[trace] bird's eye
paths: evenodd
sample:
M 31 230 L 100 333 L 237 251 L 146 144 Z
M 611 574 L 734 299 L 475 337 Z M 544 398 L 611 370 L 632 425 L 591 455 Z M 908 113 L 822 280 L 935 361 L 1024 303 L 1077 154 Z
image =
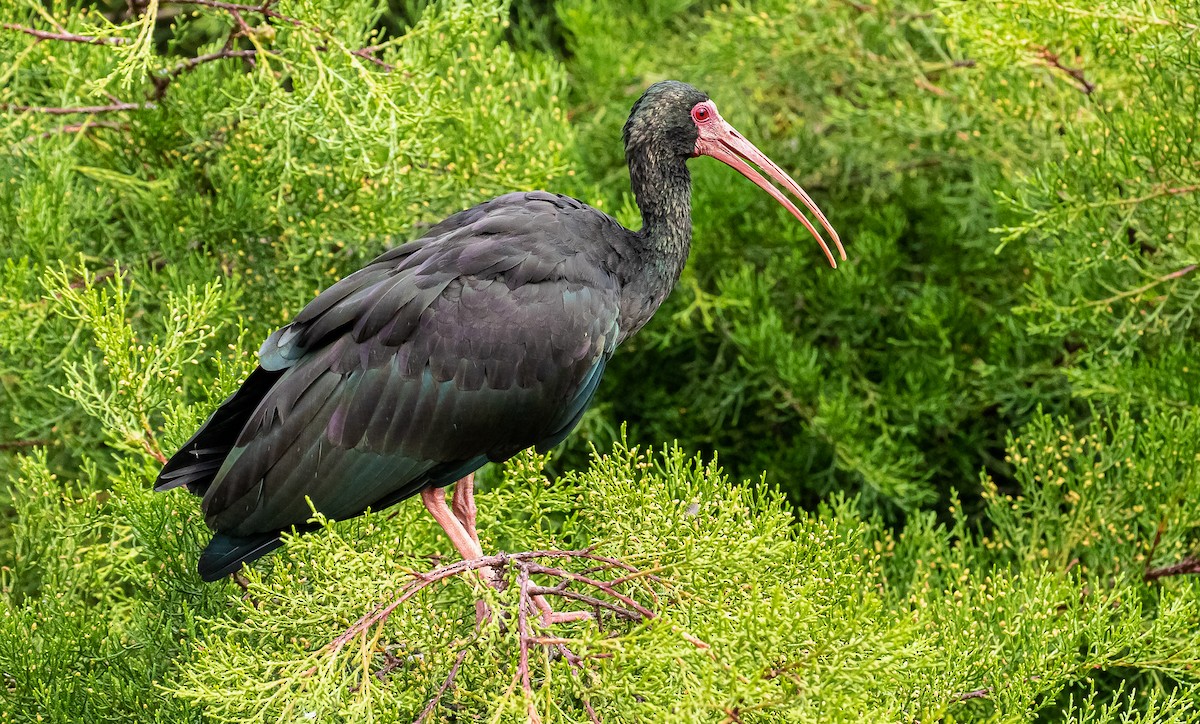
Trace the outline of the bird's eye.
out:
M 697 123 L 707 121 L 711 116 L 711 110 L 707 105 L 702 103 L 695 106 L 692 110 L 692 117 Z

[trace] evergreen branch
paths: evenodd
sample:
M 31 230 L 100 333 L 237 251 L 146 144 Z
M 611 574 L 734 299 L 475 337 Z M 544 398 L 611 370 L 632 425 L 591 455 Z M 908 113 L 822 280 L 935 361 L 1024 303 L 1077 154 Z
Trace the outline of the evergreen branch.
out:
M 63 133 L 75 133 L 93 128 L 106 128 L 121 131 L 129 130 L 129 124 L 110 121 L 99 121 L 90 119 L 84 122 L 66 125 L 25 138 L 22 142 L 27 142 L 36 138 L 41 139 L 49 138 L 55 135 Z
M 129 42 L 126 38 L 116 37 L 99 37 L 76 34 L 64 31 L 60 32 L 49 32 L 12 23 L 3 23 L 0 27 L 28 34 L 40 40 L 52 40 L 97 45 L 123 45 Z
M 149 100 L 156 101 L 163 98 L 171 81 L 176 77 L 206 63 L 233 58 L 245 59 L 251 61 L 265 50 L 255 42 L 256 48 L 241 49 L 233 47 L 236 37 L 249 37 L 253 42 L 256 30 L 250 27 L 242 13 L 252 13 L 312 32 L 317 36 L 328 37 L 328 33 L 299 19 L 279 12 L 271 8 L 275 0 L 267 0 L 260 5 L 252 5 L 214 0 L 175 0 L 169 4 L 198 6 L 226 11 L 236 24 L 220 51 L 185 59 L 168 69 L 151 71 L 149 80 L 154 88 Z M 60 32 L 45 31 L 9 23 L 0 26 L 29 34 L 41 40 L 52 40 L 114 46 L 124 46 L 132 42 L 126 38 L 105 38 L 69 33 L 52 18 L 48 18 Z M 55 114 L 115 112 L 157 107 L 152 103 L 137 104 L 114 100 L 114 104 L 107 106 L 75 107 L 58 108 L 12 105 L 0 105 L 0 110 L 28 111 Z M 394 66 L 374 56 L 388 44 L 380 43 L 353 50 L 342 47 L 345 52 L 372 63 L 386 72 L 393 72 Z M 330 45 L 318 45 L 314 48 L 321 52 L 330 52 Z M 274 34 L 274 29 L 267 26 L 267 30 Z M 140 34 L 137 42 L 144 42 Z
M 1097 20 L 1110 20 L 1124 23 L 1137 24 L 1165 27 L 1176 27 L 1191 30 L 1200 29 L 1196 24 L 1184 22 L 1174 22 L 1168 19 L 1141 15 L 1134 15 L 1122 13 L 1108 13 L 1087 9 L 1083 9 L 1066 6 L 1059 6 L 1054 9 L 1058 12 L 1078 17 L 1091 18 Z
M 108 105 L 100 106 L 60 107 L 32 106 L 4 103 L 0 105 L 0 110 L 14 112 L 23 112 L 40 113 L 50 115 L 66 115 L 78 113 L 94 114 L 99 113 L 117 112 L 133 110 L 151 110 L 157 108 L 156 104 L 148 102 L 140 103 L 119 101 Z
M 1161 284 L 1184 276 L 1196 270 L 1200 265 L 1191 264 L 1160 277 L 1149 283 L 1131 290 L 1124 291 L 1104 299 L 1090 301 L 1081 306 L 1107 306 L 1120 300 L 1139 295 Z M 1068 307 L 1072 309 L 1077 307 Z
M 1143 580 L 1147 582 L 1152 582 L 1162 578 L 1191 574 L 1200 574 L 1200 557 L 1194 556 L 1189 556 L 1177 563 L 1152 569 L 1146 570 L 1143 576 Z
M 1038 57 L 1050 67 L 1062 71 L 1076 81 L 1079 85 L 1081 91 L 1085 94 L 1090 94 L 1095 90 L 1096 85 L 1088 80 L 1081 69 L 1068 67 L 1062 64 L 1058 55 L 1054 53 L 1044 46 L 1037 46 Z
M 246 49 L 237 49 L 227 46 L 221 50 L 211 53 L 186 59 L 167 70 L 165 74 L 166 78 L 173 78 L 190 71 L 203 64 L 220 60 L 235 58 L 252 59 L 258 56 L 260 51 L 254 48 Z M 379 46 L 369 46 L 371 47 L 350 51 L 351 54 L 369 61 L 389 72 L 395 67 L 371 55 L 371 49 Z M 329 48 L 325 46 L 316 46 L 317 51 L 328 52 Z

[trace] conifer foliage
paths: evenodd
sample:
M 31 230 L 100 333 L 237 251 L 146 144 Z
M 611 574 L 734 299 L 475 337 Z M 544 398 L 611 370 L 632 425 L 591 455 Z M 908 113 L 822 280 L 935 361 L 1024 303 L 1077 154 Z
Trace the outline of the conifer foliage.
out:
M 1200 722 L 1200 363 L 1195 336 L 1200 175 L 1195 149 L 1200 10 L 1186 3 L 705 2 L 672 0 L 631 8 L 617 0 L 237 3 L 212 0 L 68 3 L 27 0 L 0 8 L 0 515 L 0 721 L 291 722 L 729 722 L 893 721 Z M 595 408 L 555 459 L 526 454 L 484 474 L 479 526 L 484 551 L 507 552 L 497 592 L 459 565 L 437 525 L 412 501 L 294 538 L 235 582 L 202 584 L 193 570 L 206 532 L 193 497 L 149 490 L 160 464 L 249 371 L 258 342 L 332 282 L 451 212 L 510 190 L 541 188 L 574 194 L 637 225 L 620 155 L 619 128 L 640 89 L 667 76 L 707 88 L 726 115 L 814 193 L 848 243 L 850 263 L 825 271 L 800 227 L 718 166 L 694 162 L 696 231 L 692 260 L 667 308 L 615 358 Z M 542 627 L 522 604 L 539 589 L 561 609 L 592 610 L 597 619 Z

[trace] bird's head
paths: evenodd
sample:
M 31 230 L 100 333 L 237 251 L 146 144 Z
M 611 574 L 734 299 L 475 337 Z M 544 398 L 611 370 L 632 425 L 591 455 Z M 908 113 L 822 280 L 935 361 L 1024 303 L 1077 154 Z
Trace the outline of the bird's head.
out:
M 624 128 L 624 139 L 627 153 L 650 153 L 683 159 L 704 155 L 715 158 L 732 167 L 762 188 L 800 220 L 822 247 L 831 265 L 836 268 L 836 260 L 824 238 L 789 198 L 775 186 L 765 179 L 755 166 L 801 201 L 831 237 L 842 259 L 847 258 L 837 233 L 809 195 L 786 173 L 721 117 L 714 102 L 706 94 L 690 85 L 679 81 L 662 81 L 651 85 L 635 103 Z

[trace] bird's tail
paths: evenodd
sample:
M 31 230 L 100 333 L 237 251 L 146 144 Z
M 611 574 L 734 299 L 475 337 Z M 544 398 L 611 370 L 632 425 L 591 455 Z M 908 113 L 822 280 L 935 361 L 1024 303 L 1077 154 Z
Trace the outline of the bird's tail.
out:
M 164 466 L 156 482 L 155 491 L 163 491 L 184 485 L 195 495 L 203 495 L 216 476 L 246 423 L 282 373 L 269 371 L 259 367 L 254 370 L 237 391 L 221 404 L 193 436 Z
M 198 571 L 202 579 L 208 583 L 240 570 L 243 563 L 252 561 L 281 546 L 280 531 L 243 537 L 236 537 L 220 533 L 216 533 L 200 555 L 198 566 Z

